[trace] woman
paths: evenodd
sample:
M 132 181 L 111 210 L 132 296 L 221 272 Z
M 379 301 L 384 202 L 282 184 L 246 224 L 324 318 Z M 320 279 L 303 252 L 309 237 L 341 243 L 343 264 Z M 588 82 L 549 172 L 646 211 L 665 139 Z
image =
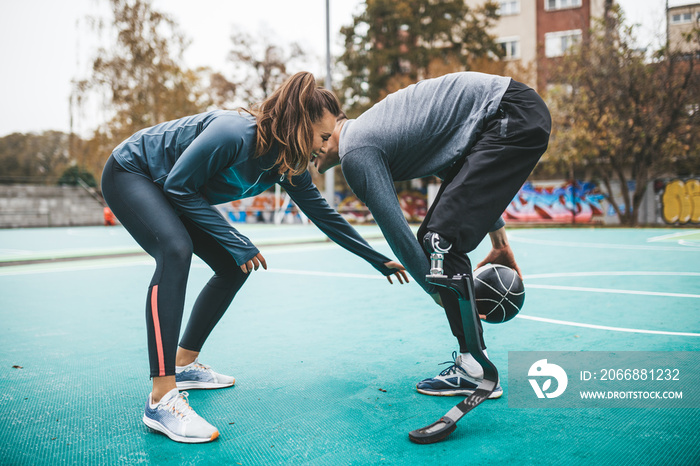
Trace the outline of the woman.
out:
M 337 243 L 366 260 L 388 278 L 394 273 L 401 284 L 407 279 L 403 267 L 373 250 L 339 214 L 330 208 L 313 184 L 307 170 L 311 157 L 322 153 L 341 113 L 338 101 L 330 91 L 318 87 L 311 73 L 302 72 L 291 77 L 255 111 L 243 113 L 217 110 L 164 123 L 139 131 L 115 149 L 105 166 L 102 181 L 103 196 L 115 215 L 134 238 L 156 261 L 156 269 L 148 290 L 146 313 L 149 355 L 153 389 L 147 400 L 143 421 L 151 428 L 164 433 L 173 440 L 188 443 L 208 442 L 218 437 L 218 430 L 196 414 L 188 404 L 186 392 L 179 393 L 178 388 L 222 388 L 234 385 L 234 378 L 216 373 L 197 360 L 204 343 L 251 271 L 267 267 L 265 259 L 256 247 L 225 220 L 212 205 L 257 195 L 279 182 L 307 216 L 326 234 Z M 187 327 L 178 345 L 189 268 L 193 252 L 216 272 L 196 300 Z

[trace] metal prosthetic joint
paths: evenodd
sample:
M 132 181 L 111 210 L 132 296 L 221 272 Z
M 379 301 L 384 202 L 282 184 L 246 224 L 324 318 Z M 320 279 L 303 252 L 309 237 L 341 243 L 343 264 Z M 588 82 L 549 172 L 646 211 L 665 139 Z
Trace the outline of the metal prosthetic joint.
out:
M 432 276 L 444 276 L 444 269 L 443 264 L 445 256 L 451 248 L 452 244 L 444 238 L 441 237 L 438 233 L 432 232 L 427 232 L 423 239 L 423 244 L 426 250 L 430 255 L 431 264 L 429 277 Z

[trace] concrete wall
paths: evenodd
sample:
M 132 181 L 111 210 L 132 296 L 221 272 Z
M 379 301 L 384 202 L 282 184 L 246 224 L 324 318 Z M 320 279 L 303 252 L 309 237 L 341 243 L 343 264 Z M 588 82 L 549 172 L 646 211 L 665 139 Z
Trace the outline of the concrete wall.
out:
M 104 220 L 102 204 L 82 187 L 21 185 L 0 185 L 0 228 L 64 226 L 93 225 L 102 225 Z

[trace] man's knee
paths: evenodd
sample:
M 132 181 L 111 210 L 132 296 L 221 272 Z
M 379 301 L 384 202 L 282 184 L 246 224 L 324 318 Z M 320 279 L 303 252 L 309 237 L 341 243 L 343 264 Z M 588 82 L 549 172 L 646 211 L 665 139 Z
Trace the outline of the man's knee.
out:
M 452 243 L 446 238 L 440 235 L 438 232 L 429 231 L 422 237 L 422 242 L 424 250 L 429 253 L 434 253 L 447 254 L 452 247 Z
M 444 270 L 447 275 L 452 275 L 459 274 L 466 275 L 471 274 L 471 264 L 466 252 L 460 249 L 454 248 L 450 241 L 435 232 L 429 231 L 422 237 L 422 243 L 425 251 L 429 254 L 436 253 L 441 254 L 443 258 Z

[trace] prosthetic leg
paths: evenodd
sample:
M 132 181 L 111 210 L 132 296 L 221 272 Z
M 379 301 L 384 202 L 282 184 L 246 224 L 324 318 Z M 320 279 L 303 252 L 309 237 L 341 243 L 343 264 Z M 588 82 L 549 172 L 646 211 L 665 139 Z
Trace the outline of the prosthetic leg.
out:
M 446 288 L 455 293 L 458 299 L 463 326 L 464 334 L 468 351 L 481 366 L 484 373 L 483 380 L 471 395 L 458 404 L 433 424 L 410 432 L 409 439 L 415 443 L 426 444 L 434 443 L 442 440 L 451 434 L 456 428 L 457 421 L 474 408 L 483 402 L 497 388 L 498 378 L 498 373 L 496 368 L 483 352 L 483 332 L 480 320 L 475 305 L 473 284 L 471 274 L 464 275 L 458 274 L 449 277 L 444 274 L 443 261 L 451 246 L 447 241 L 434 232 L 428 232 L 424 238 L 424 246 L 430 254 L 431 265 L 430 274 L 426 278 L 429 283 Z

